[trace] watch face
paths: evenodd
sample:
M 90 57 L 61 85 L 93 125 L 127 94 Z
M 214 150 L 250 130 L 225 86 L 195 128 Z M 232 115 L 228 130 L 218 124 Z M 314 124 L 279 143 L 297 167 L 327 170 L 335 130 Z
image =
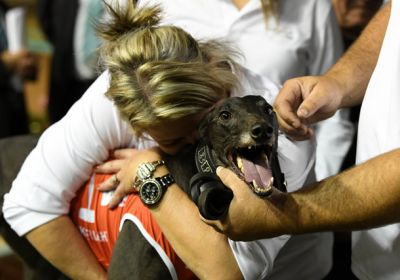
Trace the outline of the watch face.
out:
M 163 192 L 162 191 L 162 186 L 156 180 L 152 179 L 149 179 L 145 181 L 141 187 L 139 192 L 141 200 L 147 205 L 153 205 L 157 203 L 161 198 Z

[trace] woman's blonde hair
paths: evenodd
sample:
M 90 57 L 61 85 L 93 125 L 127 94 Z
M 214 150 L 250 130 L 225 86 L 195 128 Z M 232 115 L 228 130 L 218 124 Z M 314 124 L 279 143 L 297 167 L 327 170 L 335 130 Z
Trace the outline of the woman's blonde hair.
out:
M 117 5 L 106 5 L 110 17 L 102 23 L 98 24 L 98 30 L 103 42 L 100 48 L 100 57 L 103 65 L 110 72 L 110 86 L 106 94 L 117 106 L 123 118 L 129 122 L 135 132 L 139 135 L 149 127 L 160 125 L 167 120 L 175 120 L 199 113 L 209 108 L 224 96 L 229 94 L 238 83 L 237 78 L 234 73 L 235 64 L 231 57 L 235 54 L 227 45 L 215 41 L 199 42 L 181 28 L 168 25 L 159 25 L 161 18 L 161 10 L 159 6 L 137 8 L 134 1 L 130 0 L 128 4 L 124 7 Z
M 262 9 L 264 17 L 264 21 L 266 25 L 267 29 L 268 27 L 268 22 L 271 17 L 274 17 L 278 23 L 279 19 L 278 2 L 278 1 L 279 0 L 259 0 L 261 1 Z

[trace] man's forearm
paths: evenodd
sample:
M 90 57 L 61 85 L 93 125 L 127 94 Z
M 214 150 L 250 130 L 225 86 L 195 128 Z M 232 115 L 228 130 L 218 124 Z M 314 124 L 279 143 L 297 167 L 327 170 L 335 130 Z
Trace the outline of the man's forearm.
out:
M 318 183 L 311 187 L 289 195 L 291 197 L 287 206 L 291 208 L 291 212 L 295 207 L 298 211 L 296 215 L 293 211 L 291 217 L 297 220 L 296 233 L 308 232 L 318 230 L 357 230 L 380 226 L 396 222 L 400 222 L 400 213 L 399 209 L 400 197 L 400 148 L 391 152 L 382 155 L 368 161 L 347 171 Z
M 232 189 L 234 194 L 227 216 L 219 221 L 206 221 L 225 233 L 234 240 L 251 240 L 274 237 L 284 234 L 300 234 L 312 232 L 368 229 L 394 223 L 400 222 L 400 213 L 399 209 L 400 197 L 400 148 L 376 157 L 337 175 L 305 187 L 298 191 L 289 193 L 275 192 L 267 198 L 257 197 L 237 175 L 226 168 L 220 168 L 216 171 L 223 183 Z
M 367 26 L 360 36 L 355 42 L 341 58 L 326 74 L 327 75 L 337 80 L 343 87 L 344 93 L 343 92 L 344 97 L 342 101 L 341 107 L 349 107 L 361 103 L 370 78 L 377 62 L 390 15 L 391 3 L 389 2 L 386 6 L 382 8 Z
M 32 244 L 45 258 L 66 275 L 73 279 L 85 279 L 89 280 L 94 279 L 106 279 L 106 272 L 100 265 L 75 226 L 68 216 L 62 216 L 29 232 L 26 236 L 27 238 Z

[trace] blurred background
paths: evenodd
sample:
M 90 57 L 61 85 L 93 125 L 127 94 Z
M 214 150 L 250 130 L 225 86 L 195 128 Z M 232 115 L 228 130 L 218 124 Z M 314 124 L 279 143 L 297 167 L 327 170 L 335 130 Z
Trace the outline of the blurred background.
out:
M 23 94 L 25 101 L 29 124 L 29 131 L 34 134 L 39 134 L 48 126 L 49 122 L 47 109 L 48 105 L 49 79 L 49 74 L 52 52 L 52 47 L 43 33 L 40 28 L 37 16 L 36 0 L 6 0 L 5 3 L 10 7 L 14 7 L 21 6 L 26 8 L 27 13 L 25 25 L 26 29 L 26 43 L 27 49 L 36 54 L 38 58 L 38 71 L 36 80 L 30 81 L 24 81 L 23 86 Z M 5 243 L 0 235 L 0 280 L 20 280 L 29 278 L 30 272 L 24 263 L 12 251 Z
M 4 0 L 9 7 L 15 7 L 20 6 L 25 7 L 27 12 L 26 23 L 26 41 L 27 49 L 38 55 L 38 72 L 37 79 L 33 81 L 24 81 L 24 96 L 29 119 L 29 128 L 32 133 L 40 133 L 47 127 L 48 123 L 47 104 L 48 106 L 49 74 L 52 50 L 52 46 L 48 41 L 41 29 L 38 22 L 37 13 L 36 0 Z

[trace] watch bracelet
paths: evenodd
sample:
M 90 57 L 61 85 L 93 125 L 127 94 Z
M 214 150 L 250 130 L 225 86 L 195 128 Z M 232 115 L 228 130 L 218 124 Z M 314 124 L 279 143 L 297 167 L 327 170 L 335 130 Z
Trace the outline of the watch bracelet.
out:
M 137 172 L 137 177 L 142 180 L 145 179 L 150 178 L 153 174 L 157 167 L 161 165 L 163 165 L 166 163 L 162 160 L 160 160 L 156 161 L 143 163 L 139 165 L 136 174 Z
M 152 177 L 153 174 L 157 167 L 165 164 L 164 160 L 157 160 L 157 161 L 141 163 L 138 167 L 136 174 L 135 180 L 131 183 L 133 188 L 138 190 L 138 189 L 143 182 L 143 180 L 145 180 Z
M 172 175 L 168 173 L 169 174 L 167 174 L 163 176 L 154 178 L 164 187 L 167 187 L 174 183 L 175 181 Z

